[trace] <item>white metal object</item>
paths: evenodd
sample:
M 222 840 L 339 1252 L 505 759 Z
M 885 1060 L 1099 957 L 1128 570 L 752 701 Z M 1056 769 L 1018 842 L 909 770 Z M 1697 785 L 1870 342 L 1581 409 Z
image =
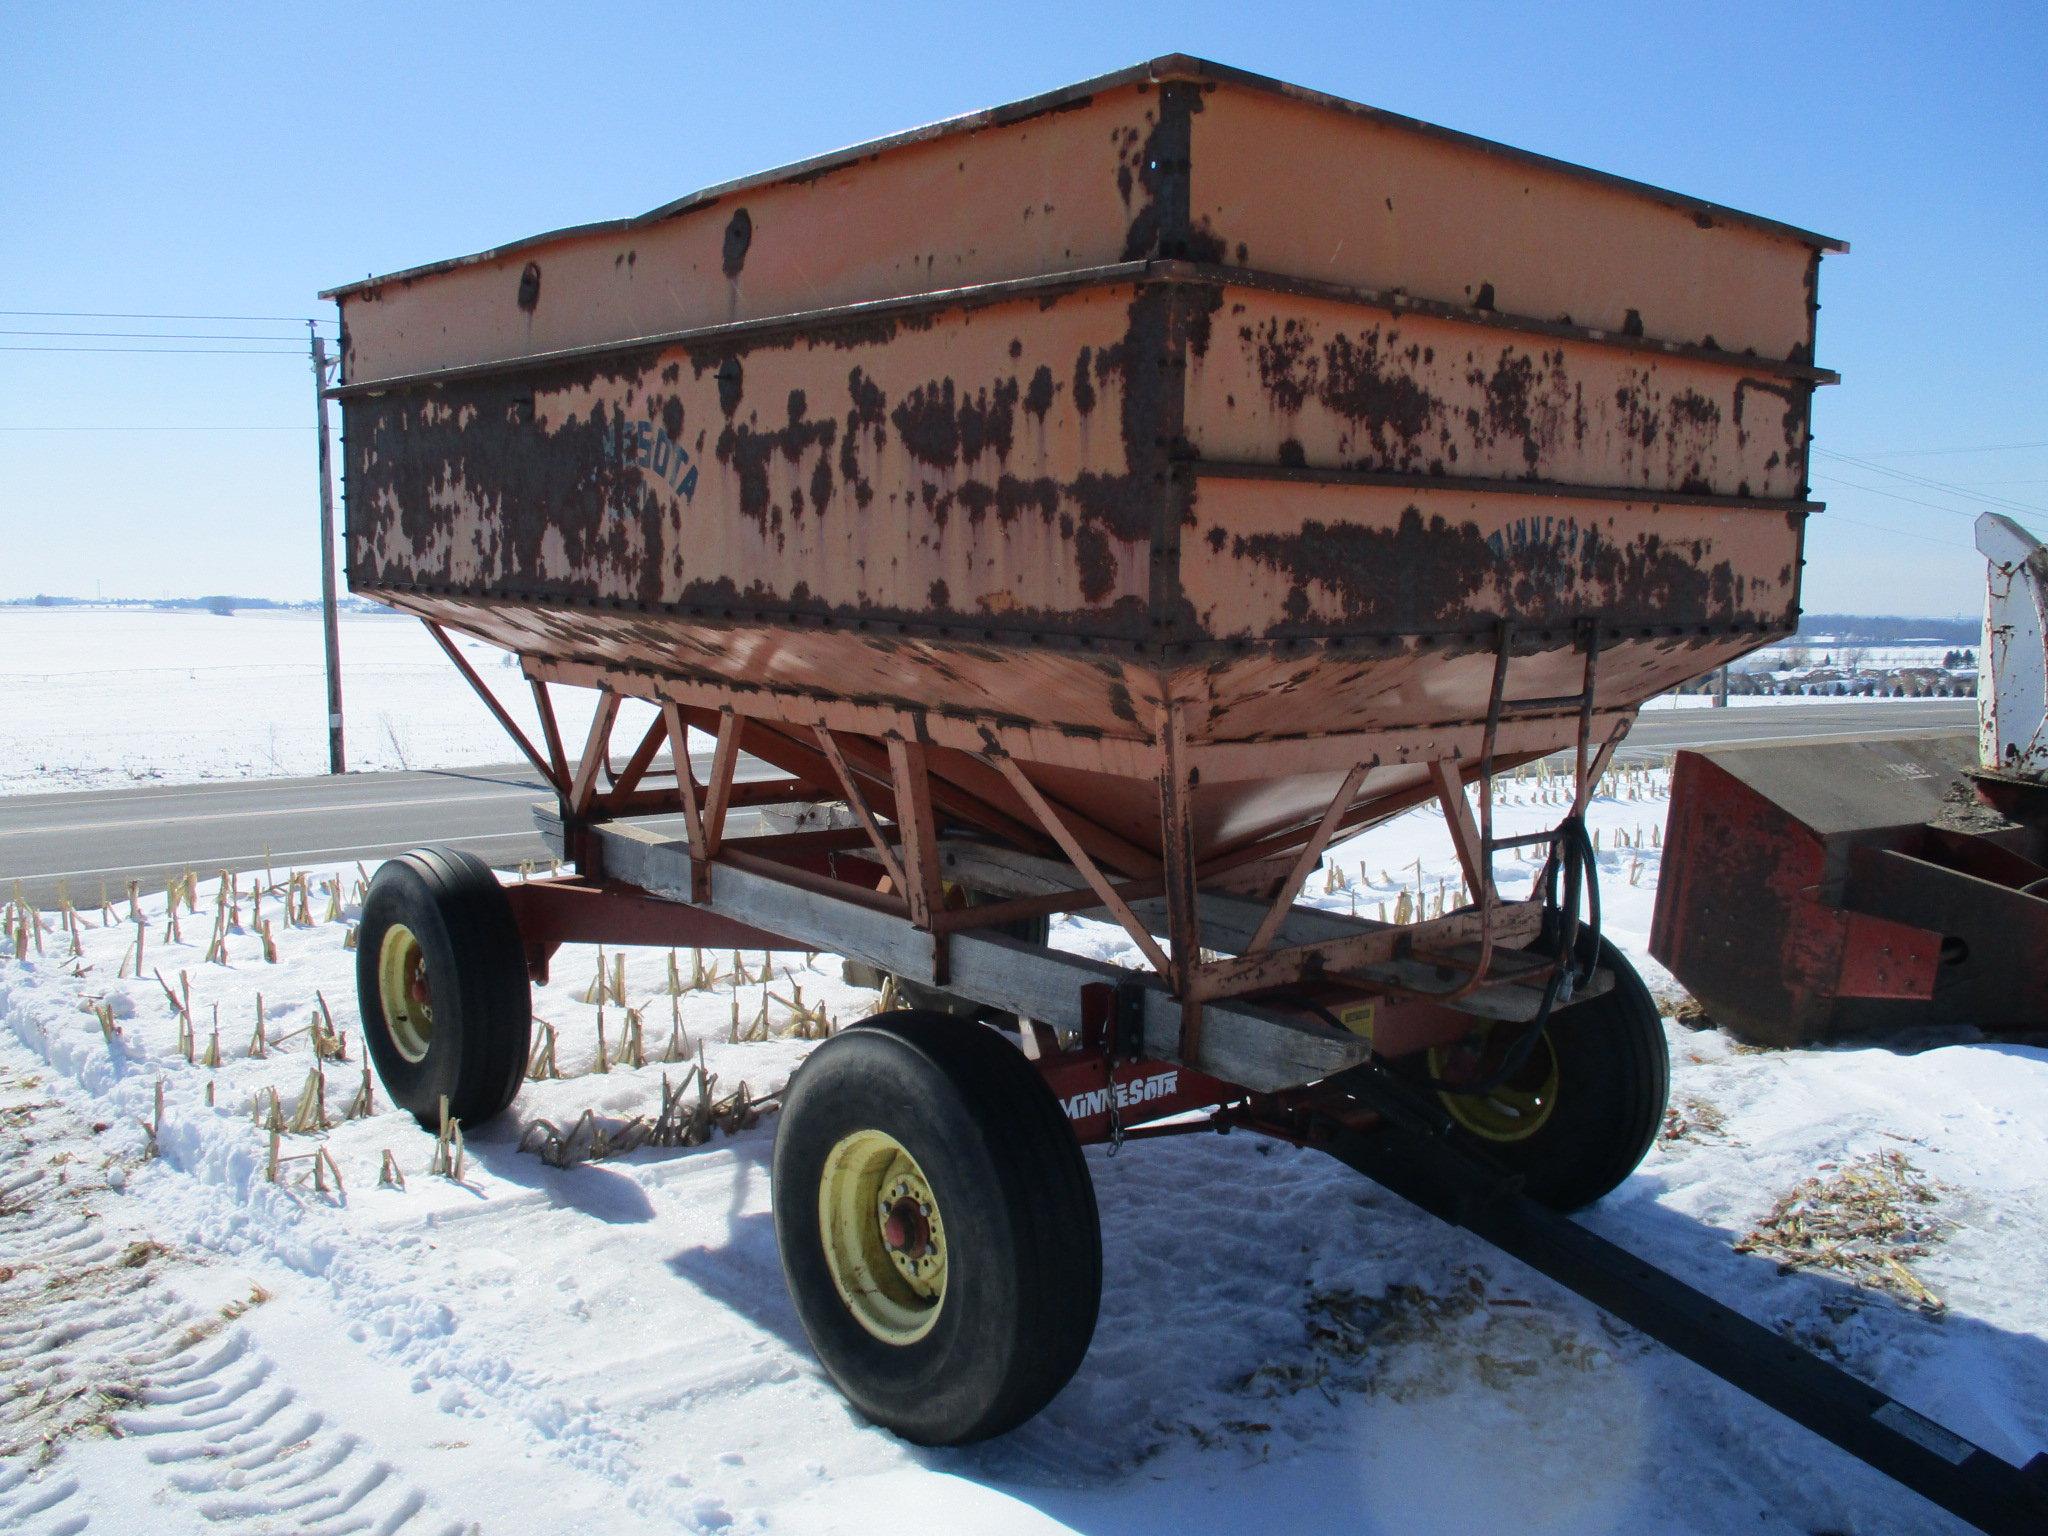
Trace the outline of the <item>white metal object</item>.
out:
M 1979 686 L 1981 767 L 1991 772 L 2048 783 L 2048 547 L 2007 517 L 1986 512 L 1975 523 L 1976 545 L 1989 561 L 1982 664 Z

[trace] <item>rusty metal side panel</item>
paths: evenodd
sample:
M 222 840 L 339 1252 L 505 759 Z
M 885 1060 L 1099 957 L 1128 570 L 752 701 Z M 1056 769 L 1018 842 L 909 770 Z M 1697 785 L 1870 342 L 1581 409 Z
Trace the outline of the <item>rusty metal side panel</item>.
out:
M 1336 647 L 1282 653 L 1263 647 L 1213 661 L 1190 676 L 1191 731 L 1199 742 L 1287 742 L 1382 730 L 1441 726 L 1461 733 L 1464 746 L 1475 753 L 1487 712 L 1495 649 L 1489 637 L 1406 646 L 1381 655 Z M 1753 635 L 1607 638 L 1601 651 L 1596 690 L 1599 712 L 1632 711 L 1644 699 L 1754 646 Z M 1542 649 L 1521 648 L 1510 663 L 1507 693 L 1516 698 L 1563 697 L 1583 687 L 1585 659 L 1564 632 L 1554 632 Z M 1576 740 L 1576 715 L 1561 709 L 1555 716 L 1522 721 L 1517 730 L 1545 751 L 1562 749 Z
M 1782 1046 L 1802 1043 L 1827 1033 L 1847 935 L 1847 916 L 1816 899 L 1825 870 L 1822 842 L 1807 828 L 1711 760 L 1691 751 L 1678 753 L 1649 949 L 1722 1025 L 1749 1039 Z
M 1073 647 L 1061 649 L 967 640 L 948 642 L 897 633 L 830 632 L 818 626 L 745 624 L 652 611 L 620 612 L 597 606 L 515 602 L 442 593 L 402 592 L 389 595 L 396 606 L 503 646 L 572 683 L 653 699 L 665 679 L 701 683 L 722 691 L 720 700 L 755 718 L 813 724 L 834 701 L 851 701 L 897 718 L 904 712 L 935 711 L 1036 725 L 1071 736 L 1073 754 L 1097 763 L 1112 758 L 1112 742 L 1143 742 L 1157 707 L 1158 689 L 1148 668 Z
M 1941 966 L 1941 934 L 1920 927 L 1852 912 L 1845 914 L 1844 942 L 1837 986 L 1841 997 L 1886 1000 L 1924 1000 L 1933 996 Z
M 350 585 L 380 595 L 420 588 L 488 598 L 793 623 L 830 619 L 844 628 L 811 644 L 862 648 L 861 625 L 906 621 L 963 632 L 1134 637 L 1145 633 L 1162 492 L 1154 469 L 1167 297 L 1123 287 L 807 335 L 665 351 L 353 398 L 346 403 Z M 616 613 L 598 627 L 625 634 L 629 621 Z
M 891 149 L 842 166 L 744 190 L 650 226 L 564 236 L 493 259 L 344 295 L 347 379 L 357 382 L 628 338 L 1111 263 L 1146 253 L 1158 226 L 1148 152 L 1161 98 L 1154 87 L 1128 86 L 1020 121 Z
M 1324 300 L 1230 287 L 1189 363 L 1188 434 L 1203 457 L 1230 461 L 1470 477 L 1776 499 L 1803 496 L 1811 384 L 1686 358 L 1650 356 L 1595 344 L 1515 335 L 1418 314 L 1398 317 Z
M 1271 93 L 1226 87 L 1207 89 L 1193 124 L 1192 214 L 1223 261 L 1406 293 L 1422 298 L 1793 361 L 1812 361 L 1815 249 L 1798 239 L 1672 207 L 1624 188 Z
M 1591 616 L 1618 628 L 1633 625 L 1792 628 L 1796 623 L 1796 575 L 1804 514 L 1787 512 L 1395 486 L 1335 485 L 1228 477 L 1199 478 L 1181 557 L 1184 594 L 1205 632 L 1218 638 L 1267 638 L 1338 634 L 1438 633 L 1448 627 L 1471 630 L 1503 617 L 1529 627 L 1560 626 Z

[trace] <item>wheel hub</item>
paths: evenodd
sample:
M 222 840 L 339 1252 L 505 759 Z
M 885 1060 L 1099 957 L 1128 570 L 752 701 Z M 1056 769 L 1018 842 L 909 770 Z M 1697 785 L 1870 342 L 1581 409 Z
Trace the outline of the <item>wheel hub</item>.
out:
M 906 1196 L 883 1206 L 882 1231 L 885 1242 L 893 1254 L 913 1260 L 926 1254 L 931 1249 L 929 1218 L 916 1202 Z
M 864 1329 L 887 1344 L 909 1345 L 929 1333 L 943 1304 L 947 1271 L 945 1231 L 937 1200 L 917 1160 L 888 1133 L 870 1128 L 847 1135 L 827 1154 L 819 1185 L 820 1226 L 827 1265 L 841 1300 Z
M 1494 1142 L 1518 1142 L 1535 1134 L 1548 1121 L 1555 1107 L 1560 1077 L 1557 1059 L 1546 1029 L 1515 1073 L 1484 1093 L 1460 1093 L 1452 1089 L 1439 1090 L 1439 1098 L 1454 1120 L 1470 1133 Z M 1522 1025 L 1493 1020 L 1475 1037 L 1450 1047 L 1432 1048 L 1428 1056 L 1429 1073 L 1440 1082 L 1481 1082 L 1497 1072 Z
M 385 932 L 379 952 L 378 975 L 379 1000 L 393 1046 L 408 1063 L 423 1061 L 431 1044 L 434 1026 L 432 985 L 423 949 L 412 929 L 394 922 Z

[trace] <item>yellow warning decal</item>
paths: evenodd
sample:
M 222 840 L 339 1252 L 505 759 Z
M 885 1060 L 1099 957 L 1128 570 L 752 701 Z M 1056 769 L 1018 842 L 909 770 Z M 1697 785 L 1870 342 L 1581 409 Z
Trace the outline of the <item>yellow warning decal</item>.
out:
M 1336 1010 L 1336 1016 L 1346 1029 L 1370 1043 L 1374 1034 L 1376 1004 L 1369 1002 L 1351 1004 Z

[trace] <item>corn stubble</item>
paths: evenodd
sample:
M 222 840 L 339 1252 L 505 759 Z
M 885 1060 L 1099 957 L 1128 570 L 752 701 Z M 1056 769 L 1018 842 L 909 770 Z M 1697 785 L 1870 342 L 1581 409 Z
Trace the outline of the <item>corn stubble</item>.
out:
M 518 1147 L 557 1169 L 618 1156 L 646 1147 L 685 1148 L 704 1144 L 720 1129 L 730 1136 L 755 1125 L 762 1114 L 778 1106 L 776 1097 L 755 1098 L 744 1081 L 731 1094 L 715 1097 L 716 1075 L 705 1071 L 700 1063 L 692 1065 L 679 1082 L 672 1084 L 666 1072 L 662 1075 L 660 1111 L 651 1119 L 639 1115 L 620 1124 L 601 1121 L 589 1108 L 565 1131 L 553 1121 L 540 1119 L 527 1126 Z

